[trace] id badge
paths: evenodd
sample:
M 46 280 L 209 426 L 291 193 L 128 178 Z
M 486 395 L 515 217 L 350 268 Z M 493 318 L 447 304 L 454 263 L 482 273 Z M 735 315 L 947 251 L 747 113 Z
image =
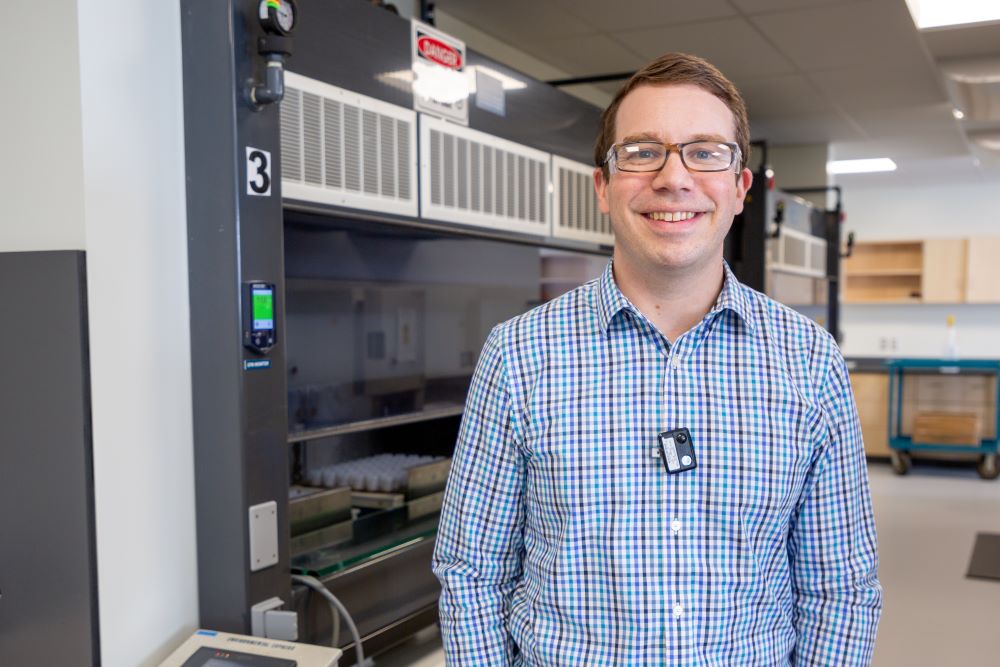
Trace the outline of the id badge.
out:
M 690 433 L 687 427 L 663 432 L 658 435 L 658 446 L 660 457 L 668 474 L 675 474 L 696 468 L 697 463 Z

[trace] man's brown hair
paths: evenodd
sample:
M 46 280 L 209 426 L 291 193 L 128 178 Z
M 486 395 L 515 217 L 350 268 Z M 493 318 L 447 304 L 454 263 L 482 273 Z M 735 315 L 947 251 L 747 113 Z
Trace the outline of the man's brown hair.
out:
M 741 170 L 746 167 L 750 154 L 748 117 L 744 101 L 737 89 L 715 66 L 700 57 L 683 53 L 668 53 L 651 62 L 634 74 L 622 87 L 601 116 L 601 127 L 595 146 L 595 165 L 602 168 L 606 180 L 609 175 L 607 165 L 603 164 L 608 151 L 614 142 L 617 111 L 626 95 L 638 87 L 645 85 L 662 85 L 691 84 L 699 87 L 720 99 L 733 113 L 736 137 L 741 153 Z

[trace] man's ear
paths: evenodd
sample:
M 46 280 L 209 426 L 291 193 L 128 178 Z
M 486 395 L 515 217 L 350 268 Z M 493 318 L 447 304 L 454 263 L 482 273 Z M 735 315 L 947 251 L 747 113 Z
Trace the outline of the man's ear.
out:
M 742 213 L 746 195 L 752 185 L 753 175 L 749 169 L 744 168 L 736 177 L 736 194 L 738 198 L 738 202 L 735 211 L 736 214 Z
M 604 175 L 603 168 L 598 167 L 593 170 L 593 175 L 595 191 L 598 201 L 599 207 L 602 213 L 609 215 L 610 211 L 606 195 L 607 181 Z

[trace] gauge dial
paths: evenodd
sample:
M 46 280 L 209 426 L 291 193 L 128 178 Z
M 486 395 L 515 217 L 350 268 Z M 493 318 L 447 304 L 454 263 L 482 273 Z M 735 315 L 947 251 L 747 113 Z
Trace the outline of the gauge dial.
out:
M 280 35 L 287 35 L 293 30 L 296 18 L 296 8 L 293 0 L 260 0 L 259 7 L 259 17 L 262 27 L 269 32 Z

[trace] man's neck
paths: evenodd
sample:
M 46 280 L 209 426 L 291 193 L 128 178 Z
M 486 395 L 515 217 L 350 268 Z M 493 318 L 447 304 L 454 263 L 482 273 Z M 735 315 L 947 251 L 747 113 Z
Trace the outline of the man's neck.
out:
M 671 271 L 660 268 L 656 270 L 637 270 L 626 261 L 616 260 L 613 265 L 614 277 L 619 289 L 667 338 L 671 343 L 702 320 L 714 305 L 721 291 L 725 279 L 721 258 L 716 262 L 711 262 L 702 267 Z

